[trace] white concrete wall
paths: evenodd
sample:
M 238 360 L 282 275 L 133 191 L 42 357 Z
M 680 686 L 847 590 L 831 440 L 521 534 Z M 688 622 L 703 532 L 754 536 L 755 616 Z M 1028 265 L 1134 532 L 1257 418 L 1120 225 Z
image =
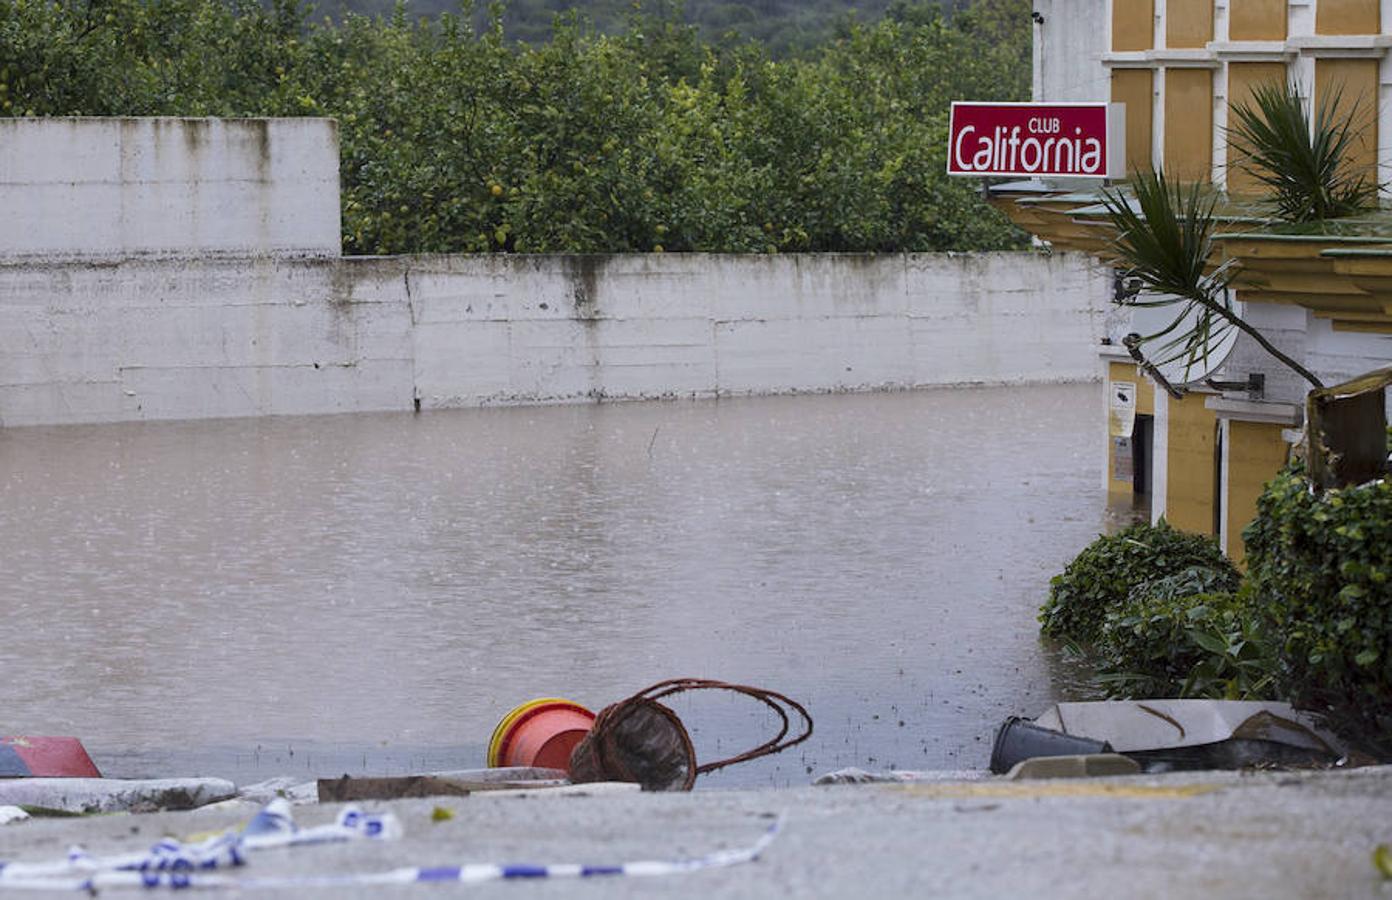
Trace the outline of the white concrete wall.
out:
M 1376 369 L 1392 365 L 1392 335 L 1335 331 L 1331 322 L 1299 306 L 1250 302 L 1244 305 L 1243 316 L 1280 350 L 1306 366 L 1327 385 L 1337 384 Z M 1238 340 L 1231 355 L 1221 371 L 1221 379 L 1242 381 L 1251 373 L 1264 373 L 1266 378 L 1264 400 L 1302 405 L 1310 386 L 1303 378 L 1270 355 L 1254 340 L 1243 334 Z
M 1033 58 L 1033 99 L 1037 101 L 1062 102 L 1096 102 L 1110 100 L 1110 72 L 1101 64 L 1102 56 L 1110 47 L 1108 0 L 1032 0 L 1032 12 L 1044 20 L 1034 24 Z
M 14 118 L 0 120 L 0 258 L 87 259 L 188 255 L 259 256 L 263 255 L 336 256 L 340 253 L 340 227 L 337 129 L 333 120 L 321 119 Z
M 0 425 L 17 425 L 359 411 L 563 401 L 903 388 L 951 384 L 1094 380 L 1111 274 L 1081 256 L 1004 253 L 975 255 L 813 256 L 636 255 L 607 257 L 507 256 L 311 259 L 140 259 L 60 262 L 0 261 Z
M 1091 380 L 1109 284 L 1107 274 L 1080 257 L 1021 254 L 886 256 L 503 256 L 340 259 L 337 131 L 330 120 L 92 119 L 0 120 L 0 425 L 18 425 L 448 407 L 479 404 L 893 388 L 962 383 Z

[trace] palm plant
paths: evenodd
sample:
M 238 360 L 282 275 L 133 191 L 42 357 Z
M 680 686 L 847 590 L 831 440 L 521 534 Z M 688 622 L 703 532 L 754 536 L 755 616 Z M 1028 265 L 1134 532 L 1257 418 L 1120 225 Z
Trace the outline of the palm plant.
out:
M 1152 307 L 1175 306 L 1178 312 L 1168 326 L 1155 334 L 1143 336 L 1144 341 L 1162 340 L 1158 361 L 1162 363 L 1182 359 L 1191 367 L 1204 361 L 1218 337 L 1232 327 L 1252 337 L 1266 351 L 1319 389 L 1323 383 L 1304 367 L 1270 343 L 1267 338 L 1241 318 L 1234 309 L 1229 288 L 1240 273 L 1232 259 L 1210 269 L 1209 260 L 1216 257 L 1214 246 L 1216 195 L 1202 184 L 1185 185 L 1169 182 L 1161 171 L 1138 174 L 1132 184 L 1134 202 L 1122 192 L 1104 189 L 1103 198 L 1111 224 L 1117 232 L 1113 247 L 1130 276 L 1139 280 L 1144 290 L 1125 301 L 1127 305 Z
M 1348 156 L 1367 128 L 1356 101 L 1346 116 L 1339 111 L 1342 90 L 1326 93 L 1315 109 L 1313 127 L 1311 121 L 1311 104 L 1302 98 L 1294 82 L 1264 82 L 1253 87 L 1251 99 L 1232 107 L 1236 125 L 1229 130 L 1241 159 L 1237 165 L 1267 189 L 1281 219 L 1295 224 L 1354 215 L 1375 205 L 1379 184 L 1349 164 Z

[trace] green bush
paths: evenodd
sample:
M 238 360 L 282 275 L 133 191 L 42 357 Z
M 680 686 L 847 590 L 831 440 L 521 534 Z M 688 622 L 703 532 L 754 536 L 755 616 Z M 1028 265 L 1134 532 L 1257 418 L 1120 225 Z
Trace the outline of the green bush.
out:
M 1328 722 L 1353 742 L 1384 756 L 1392 756 L 1392 481 L 1386 479 L 1316 495 L 1299 462 L 1272 479 L 1259 500 L 1257 516 L 1244 532 L 1249 571 L 1239 587 L 1236 571 L 1207 539 L 1140 525 L 1090 545 L 1054 582 L 1040 616 L 1045 632 L 1074 641 L 1098 667 L 1100 683 L 1108 696 L 1131 698 L 1184 696 L 1230 699 L 1281 698 L 1325 713 Z
M 1158 525 L 1135 524 L 1114 535 L 1099 537 L 1073 560 L 1061 575 L 1052 578 L 1049 596 L 1039 613 L 1042 630 L 1048 635 L 1089 643 L 1099 635 L 1105 613 L 1121 608 L 1134 592 L 1162 579 L 1176 579 L 1153 588 L 1171 595 L 1187 583 L 1207 591 L 1233 591 L 1238 587 L 1239 575 L 1234 566 L 1223 556 L 1212 539 L 1177 531 L 1162 520 Z
M 1192 565 L 1172 574 L 1136 584 L 1128 594 L 1126 606 L 1131 607 L 1145 607 L 1202 594 L 1213 594 L 1235 590 L 1239 576 L 1233 566 Z
M 1098 680 L 1107 695 L 1114 698 L 1191 697 L 1222 699 L 1262 699 L 1277 696 L 1277 650 L 1264 619 L 1252 610 L 1248 593 L 1201 593 L 1164 597 L 1164 592 L 1138 593 L 1119 608 L 1107 612 L 1094 648 L 1099 668 Z
M 902 252 L 1023 248 L 1023 234 L 981 199 L 974 182 L 945 175 L 947 113 L 950 99 L 1019 100 L 1029 96 L 1029 22 L 1008 0 L 979 0 L 953 16 L 925 6 L 921 17 L 845 27 L 837 39 L 800 58 L 775 60 L 757 43 L 708 43 L 680 19 L 634 15 L 623 33 L 605 36 L 574 16 L 557 18 L 550 41 L 530 46 L 504 38 L 505 7 L 491 5 L 486 15 L 465 0 L 458 14 L 418 21 L 401 2 L 389 19 L 348 15 L 340 22 L 311 23 L 299 0 L 114 0 L 81 4 L 41 0 L 0 0 L 0 116 L 135 115 L 244 116 L 331 116 L 340 124 L 343 250 L 356 254 L 443 252 Z
M 1258 502 L 1258 515 L 1244 533 L 1252 595 L 1281 637 L 1295 701 L 1339 710 L 1340 716 L 1367 736 L 1392 732 L 1392 483 L 1385 479 L 1355 487 L 1314 494 L 1302 466 L 1296 463 L 1271 482 Z

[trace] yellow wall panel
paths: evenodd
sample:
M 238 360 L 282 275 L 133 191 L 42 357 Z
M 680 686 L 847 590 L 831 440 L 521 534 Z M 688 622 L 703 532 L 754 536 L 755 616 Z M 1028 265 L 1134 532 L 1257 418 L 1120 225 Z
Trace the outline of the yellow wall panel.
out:
M 1339 96 L 1339 115 L 1352 117 L 1354 128 L 1360 134 L 1349 156 L 1350 164 L 1372 181 L 1376 181 L 1378 78 L 1378 60 L 1370 59 L 1320 58 L 1316 60 L 1315 79 L 1316 96 L 1321 100 L 1327 96 Z
M 1134 364 L 1122 362 L 1111 362 L 1108 367 L 1108 386 L 1117 381 L 1134 383 L 1136 387 L 1135 395 L 1137 415 L 1154 416 L 1154 387 L 1138 370 Z M 1133 496 L 1133 485 L 1129 476 L 1118 479 L 1115 463 L 1113 438 L 1107 435 L 1108 446 L 1107 481 L 1109 498 L 1116 500 L 1124 498 L 1128 500 Z
M 1273 424 L 1231 421 L 1228 429 L 1226 519 L 1228 556 L 1240 564 L 1245 558 L 1245 549 L 1241 537 L 1241 530 L 1255 518 L 1258 499 L 1266 483 L 1276 475 L 1287 459 L 1288 446 L 1281 435 L 1282 426 Z
M 1217 419 L 1213 411 L 1205 406 L 1205 394 L 1191 393 L 1179 400 L 1168 399 L 1167 451 L 1167 473 L 1165 516 L 1170 524 L 1187 532 L 1209 535 L 1214 534 L 1214 506 L 1217 467 L 1216 448 Z
M 1213 0 L 1167 0 L 1166 11 L 1166 46 L 1170 48 L 1202 48 L 1213 39 L 1213 21 L 1214 5 Z
M 1252 104 L 1251 91 L 1254 86 L 1262 82 L 1280 84 L 1286 80 L 1286 69 L 1284 63 L 1262 62 L 1258 63 L 1229 63 L 1228 71 L 1229 130 L 1237 127 L 1237 119 L 1230 110 L 1241 104 Z M 1241 168 L 1242 156 L 1229 136 L 1226 179 L 1229 194 L 1254 195 L 1261 192 L 1261 186 L 1257 179 Z
M 1147 50 L 1154 47 L 1154 0 L 1112 0 L 1112 50 L 1118 52 Z
M 1378 0 L 1318 0 L 1316 7 L 1316 33 L 1336 35 L 1359 34 L 1378 34 L 1380 26 L 1380 12 Z
M 1288 22 L 1287 0 L 1229 0 L 1229 39 L 1235 41 L 1255 41 L 1286 40 Z
M 1126 104 L 1126 165 L 1128 173 L 1152 170 L 1154 166 L 1152 159 L 1153 71 L 1149 69 L 1113 69 L 1111 75 L 1111 102 Z
M 1209 69 L 1172 68 L 1165 71 L 1165 123 L 1163 157 L 1165 173 L 1176 179 L 1186 181 L 1206 180 L 1211 177 L 1213 128 L 1212 73 Z

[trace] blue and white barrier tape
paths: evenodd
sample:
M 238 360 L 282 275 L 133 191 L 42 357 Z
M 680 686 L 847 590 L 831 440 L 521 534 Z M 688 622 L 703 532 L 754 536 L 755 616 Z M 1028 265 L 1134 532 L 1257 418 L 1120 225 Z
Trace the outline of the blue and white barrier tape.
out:
M 63 860 L 38 863 L 0 863 L 0 887 L 12 887 L 20 880 L 43 879 L 111 872 L 206 872 L 244 865 L 246 851 L 360 840 L 393 840 L 401 836 L 401 826 L 393 814 L 367 814 L 355 807 L 345 808 L 334 823 L 301 829 L 292 821 L 288 802 L 278 798 L 261 810 L 242 831 L 224 833 L 196 843 L 185 843 L 172 839 L 163 839 L 144 852 L 100 857 L 92 856 L 80 847 L 71 848 Z
M 578 864 L 526 865 L 465 864 L 460 866 L 399 868 L 380 872 L 319 876 L 298 876 L 244 877 L 191 869 L 106 870 L 81 877 L 10 877 L 8 866 L 0 869 L 0 887 L 34 890 L 95 891 L 107 888 L 140 888 L 266 890 L 357 887 L 416 884 L 476 884 L 493 881 L 572 878 L 665 876 L 736 866 L 757 860 L 781 831 L 785 817 L 781 814 L 755 843 L 742 849 L 720 851 L 701 857 L 670 861 L 638 861 L 606 865 Z

